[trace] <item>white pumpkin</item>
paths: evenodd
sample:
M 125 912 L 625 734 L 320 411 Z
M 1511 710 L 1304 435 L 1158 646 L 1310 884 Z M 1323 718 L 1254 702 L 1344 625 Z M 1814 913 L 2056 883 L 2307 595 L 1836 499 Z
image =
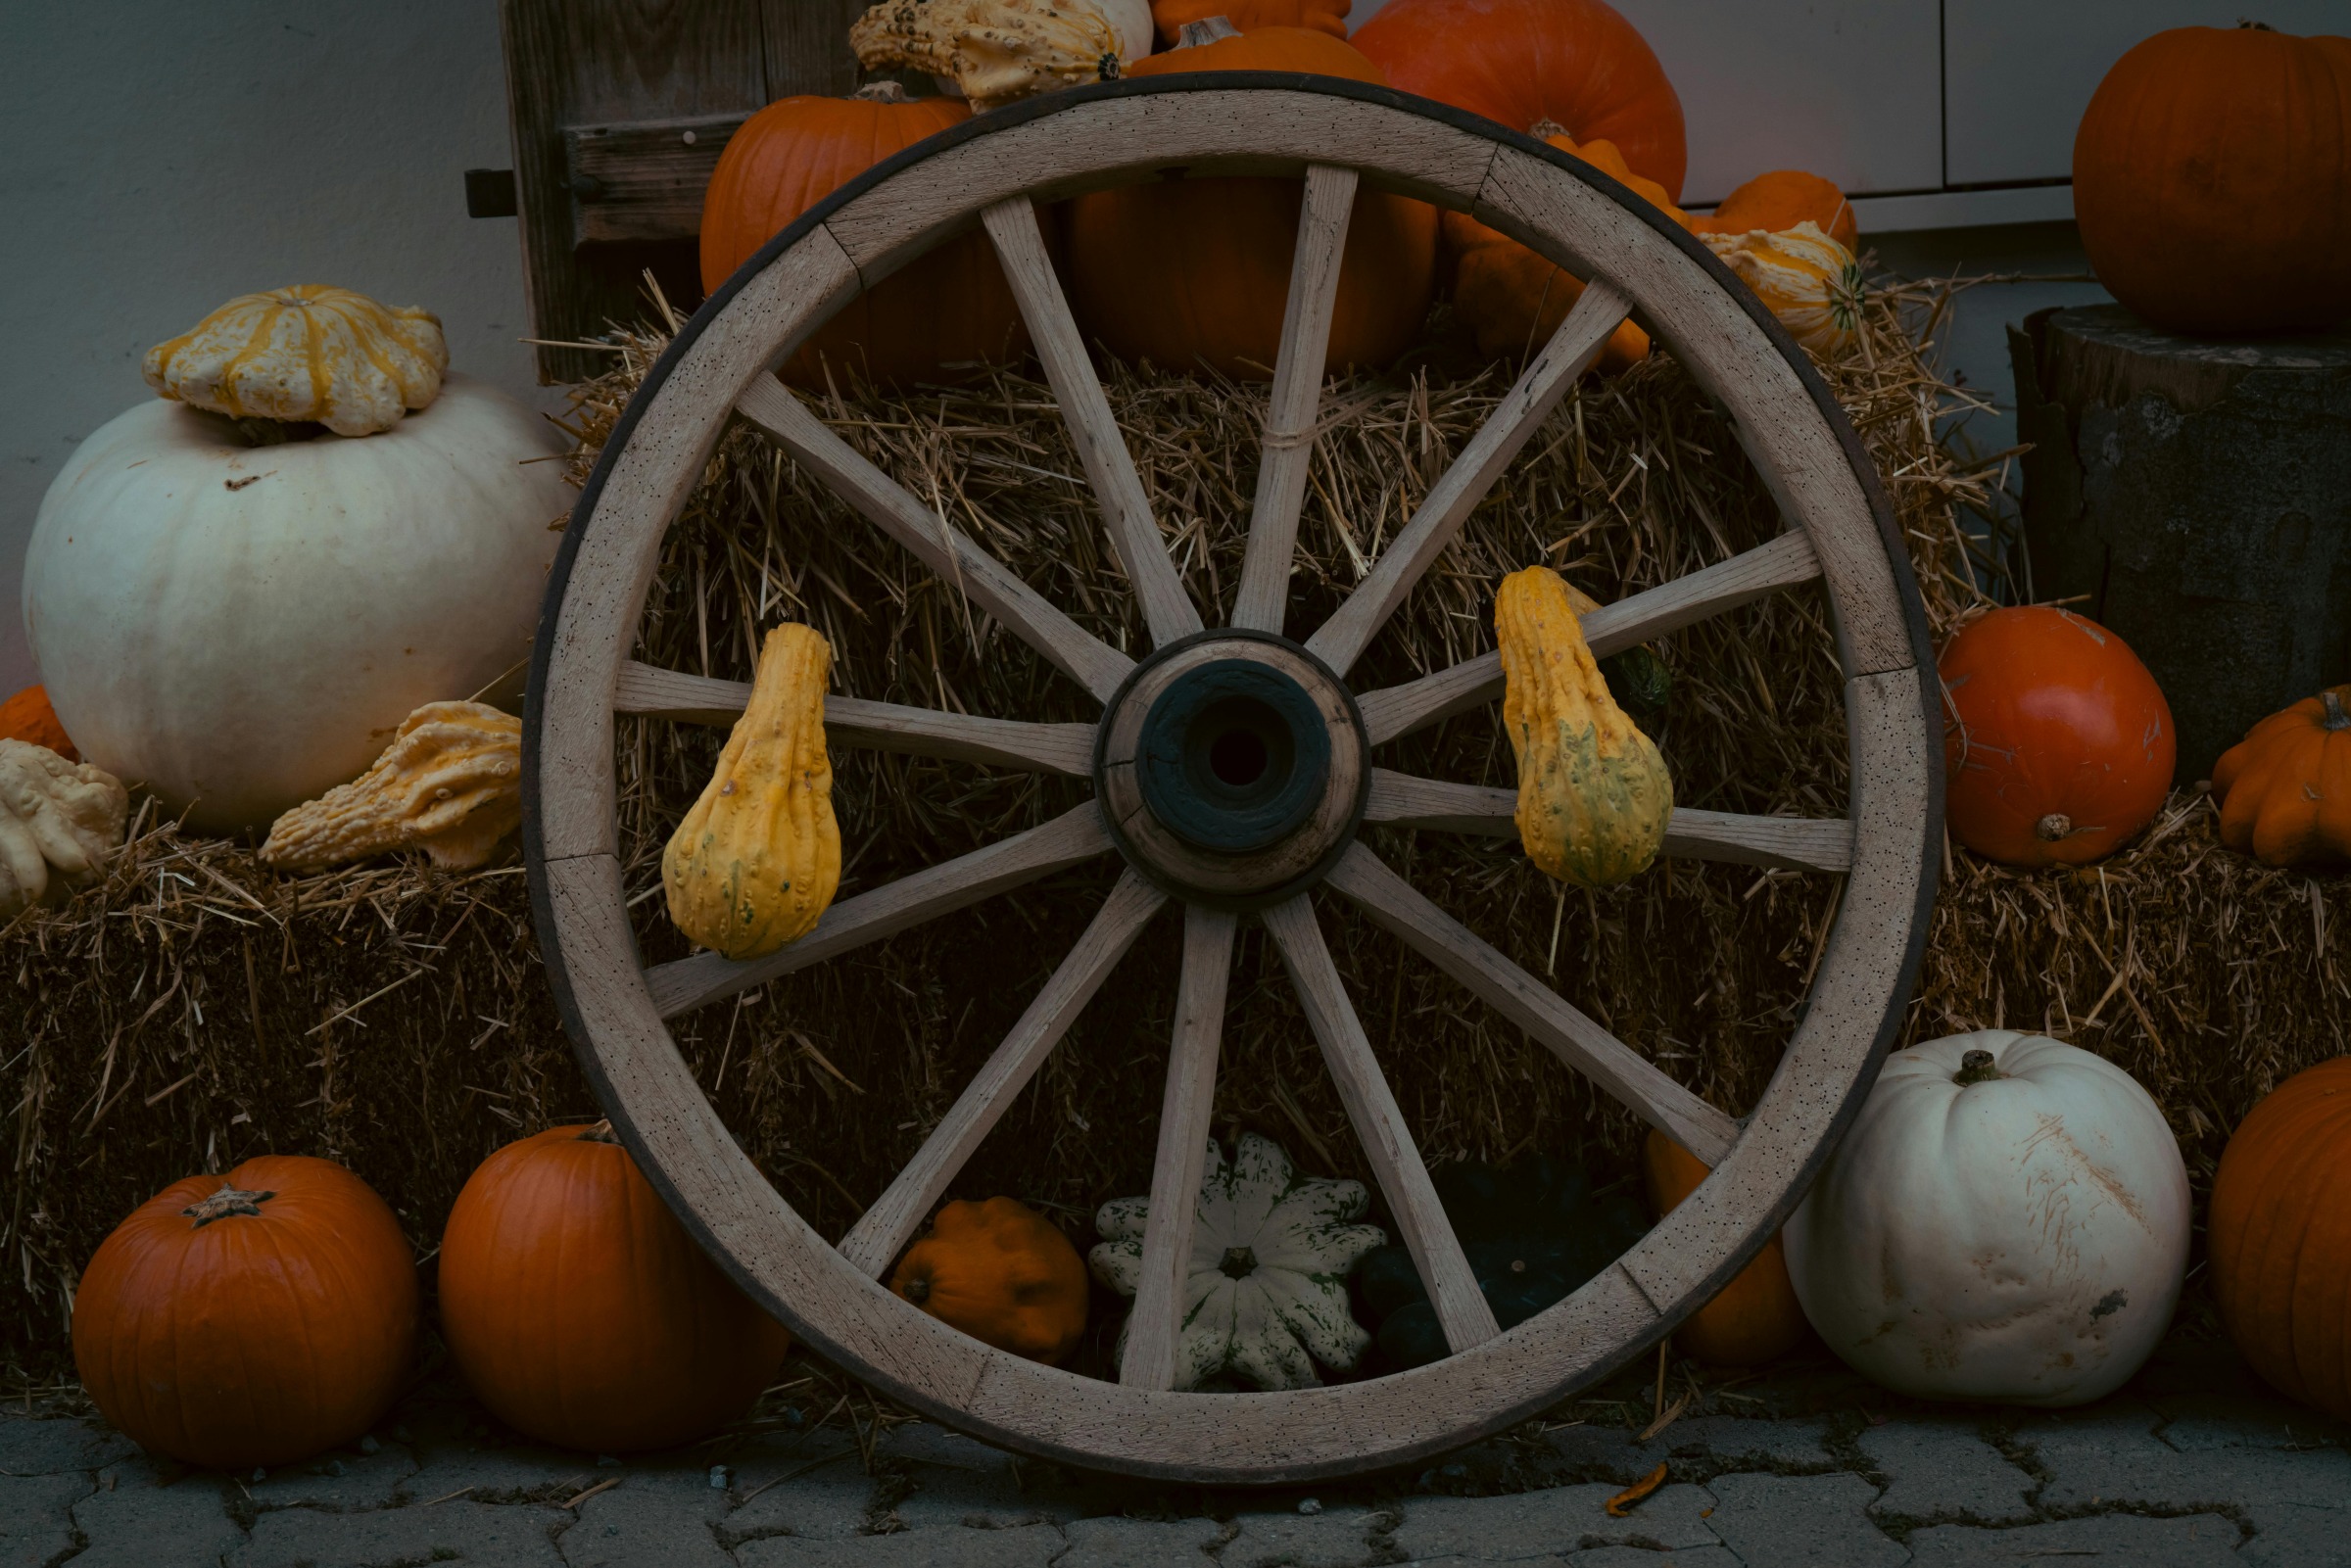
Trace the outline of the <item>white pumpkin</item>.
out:
M 1229 1163 L 1213 1139 L 1195 1212 L 1195 1227 L 1185 1282 L 1175 1385 L 1180 1391 L 1231 1372 L 1269 1390 L 1316 1386 L 1315 1360 L 1341 1370 L 1355 1366 L 1371 1338 L 1352 1316 L 1346 1280 L 1357 1261 L 1387 1240 L 1380 1228 L 1357 1223 L 1369 1202 L 1361 1182 L 1301 1177 L 1285 1151 L 1265 1137 L 1244 1133 Z M 1108 1202 L 1095 1216 L 1103 1240 L 1088 1257 L 1092 1272 L 1108 1287 L 1131 1298 L 1139 1281 L 1149 1199 L 1139 1197 Z
M 1995 1029 L 1934 1040 L 1891 1056 L 1848 1135 L 1785 1229 L 1786 1257 L 1794 1287 L 1814 1328 L 1852 1366 L 1891 1390 L 1918 1397 L 2059 1406 L 2107 1395 L 2135 1371 L 2167 1329 L 2179 1295 L 2189 1240 L 2189 1185 L 2174 1136 L 2151 1097 L 2130 1075 L 2096 1056 L 2044 1037 Z
M 253 830 L 367 769 L 410 712 L 430 701 L 514 694 L 572 492 L 561 476 L 558 443 L 547 422 L 490 387 L 452 374 L 433 403 L 380 434 L 244 446 L 231 420 L 164 400 L 136 405 L 86 438 L 44 498 L 24 560 L 26 627 L 52 704 L 84 757 L 129 784 L 143 784 L 200 830 Z

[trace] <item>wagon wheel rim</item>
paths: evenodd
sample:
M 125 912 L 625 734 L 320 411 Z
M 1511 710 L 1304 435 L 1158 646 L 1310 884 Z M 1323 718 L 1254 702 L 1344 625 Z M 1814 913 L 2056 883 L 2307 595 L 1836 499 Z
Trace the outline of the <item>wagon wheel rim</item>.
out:
M 531 672 L 524 752 L 525 845 L 538 930 L 559 1011 L 602 1106 L 671 1209 L 737 1282 L 817 1351 L 945 1424 L 1043 1457 L 1171 1479 L 1273 1484 L 1409 1463 L 1499 1430 L 1611 1373 L 1670 1332 L 1765 1245 L 1844 1130 L 1894 1035 L 1920 961 L 1941 835 L 1941 772 L 1924 610 L 1873 468 L 1824 382 L 1758 303 L 1688 235 L 1590 166 L 1477 118 L 1381 88 L 1305 75 L 1205 73 L 1076 90 L 969 120 L 875 167 L 786 229 L 695 314 L 631 400 L 581 498 L 551 579 Z M 1677 810 L 1662 853 L 1838 874 L 1844 882 L 1801 1018 L 1757 1107 L 1741 1122 L 1705 1104 L 1412 888 L 1356 836 L 1363 822 L 1509 834 L 1512 792 L 1408 777 L 1369 765 L 1370 749 L 1501 695 L 1496 654 L 1372 692 L 1346 689 L 1347 672 L 1627 313 L 1635 310 L 1722 406 L 1789 527 L 1771 543 L 1596 611 L 1584 627 L 1599 657 L 1800 583 L 1822 582 L 1837 627 L 1852 771 L 1847 818 L 1814 822 Z M 1098 797 L 1047 824 L 835 904 L 811 933 L 771 957 L 737 964 L 709 953 L 645 969 L 634 947 L 617 855 L 615 714 L 731 723 L 748 689 L 629 660 L 664 533 L 738 414 L 1107 707 L 1098 725 L 1034 725 L 828 697 L 827 731 L 840 742 L 1096 778 Z M 731 1138 L 662 1021 L 1079 863 L 1115 852 L 1127 863 L 1084 933 L 901 1174 L 835 1248 L 798 1216 Z M 1454 1353 L 1423 1368 L 1357 1383 L 1258 1394 L 1172 1393 L 1188 1225 L 1205 1153 L 1233 935 L 1242 918 L 1265 922 Z M 1300 232 L 1242 572 L 1226 629 L 1211 631 L 1182 588 L 1044 251 L 1032 204 L 1171 167 L 1304 175 Z M 1173 899 L 1185 904 L 1181 966 L 1142 1270 L 1118 1383 L 1083 1378 L 989 1349 L 897 1300 L 878 1280 L 1142 928 Z M 1604 1273 L 1545 1312 L 1498 1332 L 1332 962 L 1311 901 L 1315 886 L 1348 900 L 1715 1171 Z M 1141 662 L 1092 637 L 835 436 L 770 371 L 860 289 L 975 222 L 996 247 L 1154 644 Z M 1592 281 L 1555 334 L 1339 610 L 1299 643 L 1281 635 L 1337 267 L 1355 191 L 1365 183 L 1469 213 Z M 1205 662 L 1275 667 L 1327 721 L 1334 753 L 1358 759 L 1342 823 L 1281 880 L 1212 888 L 1105 820 L 1113 733 L 1134 689 L 1201 648 L 1219 655 L 1160 681 L 1160 698 Z

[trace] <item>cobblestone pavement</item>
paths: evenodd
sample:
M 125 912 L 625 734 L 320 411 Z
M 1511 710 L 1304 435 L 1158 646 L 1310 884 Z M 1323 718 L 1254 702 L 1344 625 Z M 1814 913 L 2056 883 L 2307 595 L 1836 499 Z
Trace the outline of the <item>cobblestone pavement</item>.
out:
M 1716 1388 L 1646 1444 L 1649 1398 L 1626 1382 L 1614 1394 L 1418 1471 L 1370 1482 L 1267 1494 L 1173 1488 L 1074 1473 L 1013 1457 L 924 1422 L 860 1434 L 779 1418 L 774 1428 L 669 1454 L 619 1459 L 537 1448 L 502 1435 L 455 1390 L 428 1388 L 357 1447 L 279 1472 L 227 1476 L 160 1465 L 102 1424 L 74 1416 L 0 1415 L 0 1567 L 405 1568 L 438 1562 L 580 1568 L 892 1568 L 957 1563 L 991 1568 L 1348 1568 L 1376 1564 L 1570 1563 L 1579 1568 L 1804 1568 L 2038 1564 L 2047 1558 L 2101 1558 L 2141 1568 L 2351 1564 L 2351 1432 L 2264 1392 L 2221 1347 L 2174 1344 L 2120 1397 L 2069 1412 L 1912 1408 L 1825 1366 Z M 1664 1461 L 1670 1479 L 1621 1520 L 1607 1516 L 1605 1500 Z

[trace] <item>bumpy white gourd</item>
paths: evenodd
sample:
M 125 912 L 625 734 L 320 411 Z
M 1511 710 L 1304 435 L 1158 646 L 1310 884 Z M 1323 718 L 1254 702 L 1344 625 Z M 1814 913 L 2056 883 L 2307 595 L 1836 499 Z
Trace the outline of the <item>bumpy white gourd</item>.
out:
M 8 921 L 35 903 L 55 903 L 97 879 L 111 853 L 123 841 L 128 795 L 120 781 L 92 764 L 70 762 L 48 748 L 22 740 L 0 739 L 0 922 Z

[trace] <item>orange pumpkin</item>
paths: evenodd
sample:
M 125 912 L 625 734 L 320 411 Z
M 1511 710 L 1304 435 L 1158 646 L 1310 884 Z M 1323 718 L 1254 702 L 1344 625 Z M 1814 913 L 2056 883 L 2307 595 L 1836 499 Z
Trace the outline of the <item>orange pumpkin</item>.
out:
M 2339 1057 L 2295 1074 L 2254 1107 L 2225 1149 L 2213 1185 L 2206 1241 L 2213 1290 L 2220 1315 L 2248 1363 L 2278 1390 L 2338 1416 L 2351 1417 L 2351 1209 L 2343 1201 L 2345 1173 L 2351 1169 L 2351 1057 Z
M 1272 26 L 1311 28 L 1345 39 L 1351 0 L 1153 0 L 1151 10 L 1160 48 L 1176 46 L 1184 25 L 1222 17 L 1242 32 Z
M 2351 316 L 2351 37 L 2293 37 L 2249 23 L 2236 28 L 2182 27 L 2154 34 L 2124 54 L 2102 80 L 2080 121 L 2073 157 L 2073 197 L 2081 240 L 2100 281 L 2123 305 L 2158 325 L 2187 333 L 2218 335 L 2324 328 Z
M 1603 0 L 1392 0 L 1355 33 L 1352 42 L 1385 71 L 1392 86 L 1485 116 L 1514 130 L 1539 136 L 1561 130 L 1581 144 L 1604 139 L 1615 145 L 1634 171 L 1663 187 L 1668 202 L 1678 201 L 1688 162 L 1684 122 L 1678 96 L 1640 31 Z
M 2229 846 L 2279 867 L 2308 861 L 2351 861 L 2351 685 L 2335 687 L 2262 720 L 2216 762 L 2211 784 L 2221 807 L 2220 835 Z
M 1979 854 L 2014 865 L 2083 864 L 2108 855 L 2151 821 L 2166 799 L 2176 764 L 2176 733 L 2168 704 L 2150 673 L 2119 636 L 2082 617 L 2049 606 L 1996 609 L 1967 624 L 1945 644 L 1939 661 L 1946 723 L 1946 824 L 1953 836 Z
M 1072 304 L 1086 332 L 1122 358 L 1186 372 L 1203 365 L 1235 379 L 1269 381 L 1277 356 L 1303 189 L 1298 179 L 1219 176 L 1126 186 L 1081 197 L 1068 206 L 1068 252 Z M 1366 189 L 1355 199 L 1324 361 L 1326 369 L 1382 364 L 1402 351 L 1419 329 L 1434 293 L 1437 214 L 1423 203 Z M 1136 77 L 1199 71 L 1274 71 L 1307 72 L 1378 83 L 1378 70 L 1346 43 L 1318 30 L 1271 27 L 1147 57 L 1128 68 Z
M 840 186 L 907 146 L 969 118 L 968 106 L 948 98 L 908 99 L 893 83 L 863 90 L 849 99 L 795 95 L 769 105 L 745 122 L 727 144 L 705 193 L 700 231 L 700 273 L 705 291 L 714 291 L 782 229 Z M 977 362 L 1015 362 L 1028 351 L 1026 330 L 988 240 L 977 231 L 949 240 L 856 297 L 805 342 L 784 368 L 784 378 L 794 385 L 822 389 L 828 362 L 837 378 L 853 369 L 876 383 L 963 379 Z
M 930 1232 L 907 1251 L 891 1276 L 890 1290 L 934 1316 L 986 1344 L 1046 1364 L 1057 1363 L 1076 1344 L 1086 1326 L 1089 1291 L 1086 1267 L 1062 1231 L 1042 1215 L 1010 1198 L 996 1197 L 982 1203 L 950 1202 L 938 1212 Z
M 1684 1354 L 1708 1364 L 1738 1367 L 1758 1366 L 1788 1354 L 1803 1340 L 1809 1327 L 1790 1279 L 1780 1234 L 1775 1232 L 1760 1254 L 1676 1333 L 1676 1344 Z M 1644 1143 L 1644 1168 L 1651 1206 L 1661 1216 L 1672 1210 L 1710 1174 L 1710 1167 L 1654 1129 Z
M 1531 250 L 1463 213 L 1446 212 L 1441 219 L 1444 248 L 1457 314 L 1475 334 L 1480 354 L 1493 357 L 1518 357 L 1542 348 L 1582 293 L 1585 284 Z M 1616 146 L 1603 139 L 1580 145 L 1562 133 L 1548 137 L 1549 144 L 1600 168 L 1680 223 L 1687 221 L 1657 183 L 1631 171 Z M 1644 330 L 1627 320 L 1615 329 L 1599 363 L 1604 371 L 1618 371 L 1647 356 L 1651 343 Z
M 1857 249 L 1857 224 L 1849 202 L 1839 187 L 1821 176 L 1799 170 L 1777 170 L 1760 174 L 1739 186 L 1709 214 L 1687 218 L 1687 226 L 1695 233 L 1744 234 L 1759 230 L 1777 233 L 1792 229 L 1801 222 L 1810 221 L 1847 250 Z
M 412 1252 L 390 1209 L 364 1182 L 339 1164 L 308 1157 L 266 1156 L 244 1162 L 226 1174 L 186 1177 L 142 1205 L 102 1243 L 79 1281 L 72 1316 L 73 1351 L 79 1378 L 106 1418 L 145 1448 L 191 1464 L 233 1470 L 289 1463 L 360 1437 L 391 1407 L 408 1368 L 418 1321 L 418 1289 Z
M 0 705 L 0 739 L 15 739 L 45 747 L 69 761 L 79 761 L 79 755 L 50 704 L 44 686 L 36 685 L 20 689 Z
M 789 1348 L 791 1337 L 711 1262 L 671 1213 L 606 1124 L 562 1126 L 505 1145 L 475 1169 L 451 1212 L 439 1259 L 440 1295 L 445 1337 L 456 1365 L 486 1405 L 514 1428 L 549 1443 L 605 1453 L 665 1448 L 699 1437 L 744 1411 L 763 1390 Z

